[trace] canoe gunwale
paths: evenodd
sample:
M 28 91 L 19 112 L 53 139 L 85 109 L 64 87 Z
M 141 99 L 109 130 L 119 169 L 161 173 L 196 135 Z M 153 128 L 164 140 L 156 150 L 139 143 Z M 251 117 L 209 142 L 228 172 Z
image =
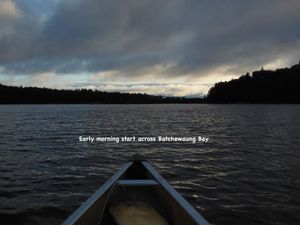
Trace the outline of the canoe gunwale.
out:
M 156 170 L 150 163 L 146 161 L 142 161 L 143 166 L 148 170 L 148 171 L 157 181 L 176 201 L 189 215 L 197 224 L 202 225 L 210 225 L 206 219 L 192 206 L 167 182 Z
M 77 209 L 61 224 L 64 225 L 72 225 L 76 223 L 85 213 L 103 194 L 111 188 L 126 171 L 133 163 L 134 162 L 127 162 L 108 180 L 90 197 Z

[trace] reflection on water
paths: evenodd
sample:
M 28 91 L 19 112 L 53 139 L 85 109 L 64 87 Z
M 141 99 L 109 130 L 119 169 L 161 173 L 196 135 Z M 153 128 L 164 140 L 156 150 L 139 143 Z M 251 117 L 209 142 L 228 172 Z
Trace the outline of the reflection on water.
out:
M 114 173 L 121 163 L 137 152 L 143 154 L 153 162 L 163 176 L 199 210 L 213 224 L 300 224 L 299 205 L 300 193 L 299 189 L 300 141 L 300 106 L 294 105 L 125 105 L 51 105 L 35 106 L 26 105 L 22 106 L 0 106 L 0 220 L 8 224 L 21 225 L 32 224 L 59 224 L 109 177 Z M 195 136 L 202 135 L 210 138 L 209 142 L 196 144 L 186 143 L 80 143 L 77 138 L 81 135 L 104 136 L 157 136 L 161 135 L 186 136 Z

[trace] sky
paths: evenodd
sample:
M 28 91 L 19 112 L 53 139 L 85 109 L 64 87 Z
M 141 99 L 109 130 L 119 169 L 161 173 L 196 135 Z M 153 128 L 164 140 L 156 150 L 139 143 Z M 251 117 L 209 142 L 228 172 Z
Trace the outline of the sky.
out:
M 261 68 L 272 69 L 290 66 L 299 62 L 300 58 L 300 0 L 151 0 L 0 0 L 0 84 L 45 87 L 64 89 L 84 88 L 135 93 L 139 92 L 158 95 L 173 96 L 203 96 L 215 82 L 228 80 Z

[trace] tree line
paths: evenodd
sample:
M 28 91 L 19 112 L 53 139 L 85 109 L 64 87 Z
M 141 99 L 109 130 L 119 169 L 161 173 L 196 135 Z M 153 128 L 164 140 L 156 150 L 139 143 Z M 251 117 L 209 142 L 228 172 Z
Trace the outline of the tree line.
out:
M 170 97 L 158 96 L 139 93 L 132 94 L 130 93 L 110 92 L 86 89 L 70 90 L 61 90 L 45 88 L 31 87 L 19 87 L 0 85 L 0 104 L 149 104 L 172 103 L 300 103 L 300 61 L 299 64 L 293 66 L 289 68 L 285 68 L 274 70 L 264 70 L 263 67 L 260 71 L 256 71 L 251 74 L 248 73 L 239 77 L 226 82 L 218 82 L 210 89 L 206 97 L 202 98 Z
M 193 98 L 193 99 L 182 97 L 171 97 L 157 96 L 145 94 L 138 93 L 134 94 L 128 93 L 110 92 L 95 90 L 86 89 L 70 90 L 61 90 L 45 88 L 31 87 L 18 87 L 2 85 L 0 83 L 0 104 L 149 104 L 172 103 L 198 103 L 204 100 L 200 98 Z
M 210 89 L 204 102 L 211 103 L 300 103 L 300 61 L 299 64 L 293 66 L 289 68 L 278 69 L 274 71 L 261 69 L 260 71 L 254 71 L 251 76 L 249 73 L 227 82 L 218 82 Z

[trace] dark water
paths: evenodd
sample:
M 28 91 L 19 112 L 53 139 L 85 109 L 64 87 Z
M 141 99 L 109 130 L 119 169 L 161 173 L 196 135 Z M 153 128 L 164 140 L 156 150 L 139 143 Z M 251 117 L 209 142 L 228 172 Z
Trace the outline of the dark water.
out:
M 56 105 L 34 106 L 27 105 L 23 106 L 0 106 L 0 225 L 35 224 L 41 225 L 52 224 L 59 224 L 108 178 L 112 175 L 122 162 L 136 152 L 146 155 L 158 169 L 161 174 L 213 224 L 227 225 L 225 224 L 268 224 L 272 225 L 291 224 L 300 224 L 300 105 Z M 77 140 L 79 135 L 108 136 L 122 136 L 126 135 L 145 136 L 167 135 L 184 136 L 202 135 L 210 138 L 209 143 L 81 143 Z

